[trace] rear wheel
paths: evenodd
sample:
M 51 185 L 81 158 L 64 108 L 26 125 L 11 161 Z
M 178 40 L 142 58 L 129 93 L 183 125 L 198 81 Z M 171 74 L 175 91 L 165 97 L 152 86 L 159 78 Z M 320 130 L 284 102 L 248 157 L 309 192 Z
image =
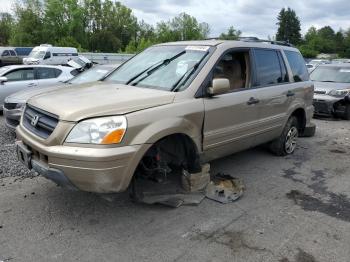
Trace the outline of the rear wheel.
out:
M 345 108 L 344 114 L 343 117 L 345 120 L 350 120 L 350 104 L 347 104 Z
M 270 146 L 270 150 L 275 154 L 279 156 L 284 156 L 290 154 L 294 152 L 297 145 L 297 139 L 299 135 L 298 126 L 298 122 L 297 117 L 293 116 L 288 119 L 288 120 L 286 124 L 280 137 L 271 142 Z

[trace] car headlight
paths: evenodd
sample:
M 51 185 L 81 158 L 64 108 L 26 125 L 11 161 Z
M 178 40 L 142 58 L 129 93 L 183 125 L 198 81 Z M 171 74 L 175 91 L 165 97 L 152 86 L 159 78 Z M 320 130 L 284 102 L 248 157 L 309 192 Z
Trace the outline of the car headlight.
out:
M 66 139 L 66 143 L 73 143 L 96 144 L 117 144 L 121 142 L 123 138 L 127 128 L 127 122 L 126 117 L 122 116 L 115 116 L 111 117 L 107 117 L 90 119 L 79 122 L 71 131 Z
M 329 93 L 329 95 L 339 97 L 343 97 L 350 94 L 350 89 L 342 89 L 338 90 L 331 90 Z
M 26 104 L 24 103 L 17 103 L 15 107 L 15 109 L 19 109 L 23 111 L 25 107 Z

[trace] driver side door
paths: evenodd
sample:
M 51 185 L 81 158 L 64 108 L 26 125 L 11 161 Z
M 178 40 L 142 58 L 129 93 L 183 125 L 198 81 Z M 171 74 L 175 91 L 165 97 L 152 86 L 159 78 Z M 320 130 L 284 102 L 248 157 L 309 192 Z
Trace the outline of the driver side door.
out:
M 209 161 L 218 158 L 249 148 L 253 143 L 254 137 L 259 129 L 259 115 L 256 106 L 258 100 L 255 100 L 256 90 L 251 88 L 252 70 L 252 54 L 250 49 L 239 51 L 231 51 L 232 58 L 228 57 L 225 53 L 214 67 L 211 79 L 216 78 L 215 71 L 222 71 L 225 66 L 229 69 L 220 73 L 225 76 L 223 77 L 230 80 L 231 91 L 210 97 L 206 97 L 203 99 L 205 110 L 205 115 L 203 131 L 203 144 L 204 160 Z M 230 66 L 231 61 L 234 66 Z M 239 60 L 238 62 L 233 60 Z

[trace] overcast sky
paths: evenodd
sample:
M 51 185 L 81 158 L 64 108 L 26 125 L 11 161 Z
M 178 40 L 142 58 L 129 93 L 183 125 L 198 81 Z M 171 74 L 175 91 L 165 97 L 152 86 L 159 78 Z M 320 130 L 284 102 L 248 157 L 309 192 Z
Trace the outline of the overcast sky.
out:
M 279 11 L 283 7 L 290 7 L 295 10 L 301 21 L 302 28 L 302 32 L 305 33 L 309 27 L 313 25 L 319 28 L 326 25 L 331 25 L 335 31 L 341 28 L 346 29 L 350 28 L 350 0 L 290 0 L 288 1 L 276 0 L 263 1 L 253 0 L 171 0 L 120 0 L 123 4 L 131 8 L 138 19 L 142 19 L 149 23 L 154 25 L 159 21 L 164 20 L 168 20 L 180 13 L 185 12 L 197 18 L 199 22 L 206 22 L 210 25 L 211 31 L 211 36 L 217 36 L 232 25 L 236 28 L 242 31 L 244 36 L 257 36 L 261 38 L 265 38 L 269 35 L 274 36 L 277 30 L 276 23 L 276 17 Z M 0 0 L 0 11 L 9 11 L 12 5 L 15 0 Z

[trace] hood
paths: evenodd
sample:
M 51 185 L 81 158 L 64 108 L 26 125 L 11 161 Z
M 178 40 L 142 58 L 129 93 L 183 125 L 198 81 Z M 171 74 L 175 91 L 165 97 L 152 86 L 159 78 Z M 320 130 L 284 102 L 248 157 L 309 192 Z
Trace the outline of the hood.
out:
M 125 114 L 131 112 L 166 104 L 172 103 L 175 96 L 175 92 L 170 92 L 147 88 L 141 88 L 132 86 L 102 82 L 95 82 L 82 85 L 74 85 L 69 88 L 63 88 L 47 93 L 35 96 L 28 101 L 29 104 L 41 109 L 59 116 L 59 120 L 70 121 L 78 121 L 87 118 L 102 116 Z
M 68 86 L 67 84 L 61 83 L 63 84 L 58 84 L 54 86 L 46 87 L 37 87 L 39 88 L 25 90 L 12 94 L 6 98 L 6 102 L 9 103 L 26 103 L 28 99 L 29 99 L 34 96 L 38 95 L 64 87 Z
M 323 92 L 328 93 L 332 90 L 338 90 L 343 89 L 350 88 L 350 83 L 343 83 L 325 82 L 314 82 L 314 87 L 315 93 L 319 92 Z

